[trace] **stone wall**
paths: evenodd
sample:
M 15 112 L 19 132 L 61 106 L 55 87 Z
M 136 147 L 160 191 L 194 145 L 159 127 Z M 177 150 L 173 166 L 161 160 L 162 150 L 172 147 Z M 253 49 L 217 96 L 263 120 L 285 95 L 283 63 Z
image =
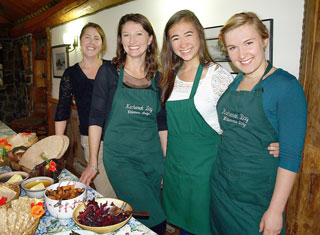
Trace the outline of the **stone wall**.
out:
M 4 89 L 0 90 L 0 119 L 7 124 L 9 124 L 15 119 L 28 116 L 31 110 L 30 95 L 30 90 L 33 79 L 32 62 L 32 35 L 30 34 L 14 39 L 0 39 L 0 42 L 2 46 L 0 62 L 3 64 L 3 80 L 5 87 Z M 25 59 L 23 59 L 22 50 L 22 45 L 26 45 L 27 51 Z

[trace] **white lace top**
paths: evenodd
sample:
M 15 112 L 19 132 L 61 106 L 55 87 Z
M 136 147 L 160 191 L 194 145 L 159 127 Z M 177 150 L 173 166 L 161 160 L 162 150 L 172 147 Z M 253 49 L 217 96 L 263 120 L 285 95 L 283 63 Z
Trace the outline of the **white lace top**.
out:
M 201 79 L 197 90 L 195 96 L 195 105 L 197 109 L 204 119 L 217 133 L 221 134 L 222 132 L 219 125 L 217 113 L 216 109 L 216 105 L 220 97 L 228 87 L 233 80 L 232 75 L 219 65 L 213 65 L 209 67 L 209 68 L 205 77 Z M 176 76 L 174 87 L 172 92 L 168 100 L 170 101 L 188 99 L 190 95 L 193 84 L 193 82 L 187 82 L 180 80 L 178 76 Z

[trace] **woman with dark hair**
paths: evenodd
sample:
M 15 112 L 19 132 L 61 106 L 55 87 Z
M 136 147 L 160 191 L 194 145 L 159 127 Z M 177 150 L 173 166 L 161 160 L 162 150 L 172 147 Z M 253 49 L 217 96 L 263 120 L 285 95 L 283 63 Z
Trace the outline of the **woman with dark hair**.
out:
M 217 108 L 220 124 L 223 129 L 223 136 L 212 171 L 211 180 L 211 191 L 212 199 L 211 216 L 212 234 L 256 234 L 273 235 L 285 233 L 284 220 L 284 210 L 299 168 L 304 141 L 307 117 L 307 105 L 303 90 L 295 77 L 282 69 L 273 67 L 265 58 L 265 48 L 267 47 L 269 34 L 266 27 L 256 14 L 249 12 L 244 12 L 233 15 L 220 31 L 220 39 L 233 64 L 241 71 L 218 102 Z M 279 141 L 280 147 L 279 159 L 270 157 L 266 149 L 269 143 Z
M 93 93 L 89 124 L 90 163 L 79 180 L 88 184 L 96 174 L 98 148 L 103 126 L 105 124 L 103 151 L 103 160 L 111 183 L 119 199 L 126 201 L 132 206 L 134 210 L 150 212 L 150 217 L 139 220 L 159 234 L 164 234 L 166 226 L 166 222 L 160 199 L 161 181 L 163 175 L 164 155 L 161 146 L 160 136 L 166 132 L 166 115 L 160 104 L 159 91 L 156 85 L 156 80 L 158 76 L 157 42 L 152 26 L 146 17 L 140 14 L 127 14 L 119 20 L 116 58 L 100 67 Z
M 81 143 L 84 150 L 84 157 L 89 164 L 88 124 L 89 115 L 93 88 L 98 70 L 102 64 L 107 62 L 101 58 L 106 50 L 106 38 L 103 29 L 97 24 L 89 22 L 82 29 L 80 35 L 80 42 L 82 54 L 82 60 L 74 65 L 66 69 L 62 77 L 60 84 L 59 97 L 59 101 L 56 112 L 55 119 L 55 135 L 63 135 L 65 131 L 67 122 L 70 116 L 72 96 L 74 96 L 77 107 L 80 125 Z M 99 152 L 98 163 L 99 175 L 98 173 L 93 181 L 98 192 L 102 194 L 105 197 L 116 197 L 115 193 L 110 183 L 103 164 L 102 155 L 102 147 Z
M 203 27 L 194 13 L 188 10 L 183 10 L 174 14 L 167 23 L 164 31 L 161 58 L 163 69 L 163 74 L 160 85 L 163 89 L 161 98 L 166 107 L 168 126 L 168 139 L 165 166 L 163 195 L 164 207 L 168 221 L 180 228 L 180 234 L 210 234 L 209 206 L 210 198 L 210 189 L 209 185 L 210 173 L 220 139 L 221 130 L 218 121 L 215 107 L 219 98 L 231 82 L 233 78 L 227 71 L 213 61 L 208 52 Z

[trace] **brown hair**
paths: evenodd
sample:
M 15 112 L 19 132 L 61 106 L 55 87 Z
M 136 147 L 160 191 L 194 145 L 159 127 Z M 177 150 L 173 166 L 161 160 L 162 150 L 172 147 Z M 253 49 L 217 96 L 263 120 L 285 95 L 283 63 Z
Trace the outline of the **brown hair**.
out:
M 169 36 L 169 30 L 177 23 L 183 21 L 192 23 L 195 27 L 197 31 L 199 38 L 200 42 L 199 55 L 201 65 L 207 65 L 214 61 L 209 54 L 206 42 L 204 33 L 204 29 L 199 20 L 193 12 L 189 10 L 182 10 L 175 13 L 168 21 L 165 27 L 163 37 L 163 42 L 161 54 L 162 73 L 159 85 L 162 87 L 161 101 L 163 105 L 170 96 L 174 86 L 175 75 L 178 69 L 183 62 L 183 60 L 174 53 L 171 44 Z
M 103 56 L 106 51 L 107 46 L 106 45 L 106 38 L 105 34 L 103 30 L 99 25 L 95 23 L 90 22 L 86 24 L 82 29 L 80 35 L 80 41 L 82 37 L 85 32 L 86 29 L 90 27 L 95 28 L 99 34 L 101 38 L 102 42 L 101 50 L 100 53 L 101 57 Z
M 225 34 L 230 31 L 234 29 L 244 25 L 247 24 L 253 25 L 253 26 L 256 30 L 263 40 L 269 38 L 269 33 L 267 28 L 254 12 L 243 12 L 234 15 L 229 19 L 223 27 L 220 32 L 219 42 L 222 48 L 223 52 L 227 54 L 227 50 L 225 42 Z
M 116 65 L 117 69 L 119 70 L 124 67 L 125 62 L 126 58 L 126 53 L 123 47 L 121 39 L 122 29 L 124 24 L 130 21 L 137 23 L 139 23 L 148 34 L 153 37 L 152 41 L 147 50 L 145 60 L 146 65 L 145 69 L 147 72 L 146 78 L 149 80 L 153 78 L 158 70 L 159 63 L 158 62 L 158 48 L 156 36 L 152 26 L 148 19 L 144 16 L 140 14 L 127 14 L 120 18 L 117 33 L 117 43 L 116 56 L 112 60 L 112 64 Z

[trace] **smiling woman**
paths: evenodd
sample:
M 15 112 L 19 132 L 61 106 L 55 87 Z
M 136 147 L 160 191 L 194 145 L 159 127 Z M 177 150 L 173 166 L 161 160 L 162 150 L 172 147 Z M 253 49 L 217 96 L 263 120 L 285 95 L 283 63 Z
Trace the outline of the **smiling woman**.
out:
M 165 150 L 162 149 L 160 138 L 165 139 L 166 125 L 166 114 L 160 103 L 159 94 L 159 89 L 156 84 L 158 78 L 157 41 L 151 24 L 146 17 L 140 14 L 128 14 L 120 18 L 117 35 L 117 54 L 111 62 L 105 63 L 100 68 L 93 91 L 91 111 L 89 119 L 90 167 L 86 168 L 80 179 L 81 182 L 90 183 L 97 173 L 94 169 L 97 165 L 97 154 L 101 137 L 103 136 L 103 161 L 112 185 L 119 199 L 129 203 L 135 211 L 149 211 L 151 216 L 139 220 L 158 234 L 164 234 L 166 225 L 165 216 L 161 206 L 161 181 L 163 173 L 164 155 Z M 102 134 L 104 122 L 106 124 L 104 136 Z

